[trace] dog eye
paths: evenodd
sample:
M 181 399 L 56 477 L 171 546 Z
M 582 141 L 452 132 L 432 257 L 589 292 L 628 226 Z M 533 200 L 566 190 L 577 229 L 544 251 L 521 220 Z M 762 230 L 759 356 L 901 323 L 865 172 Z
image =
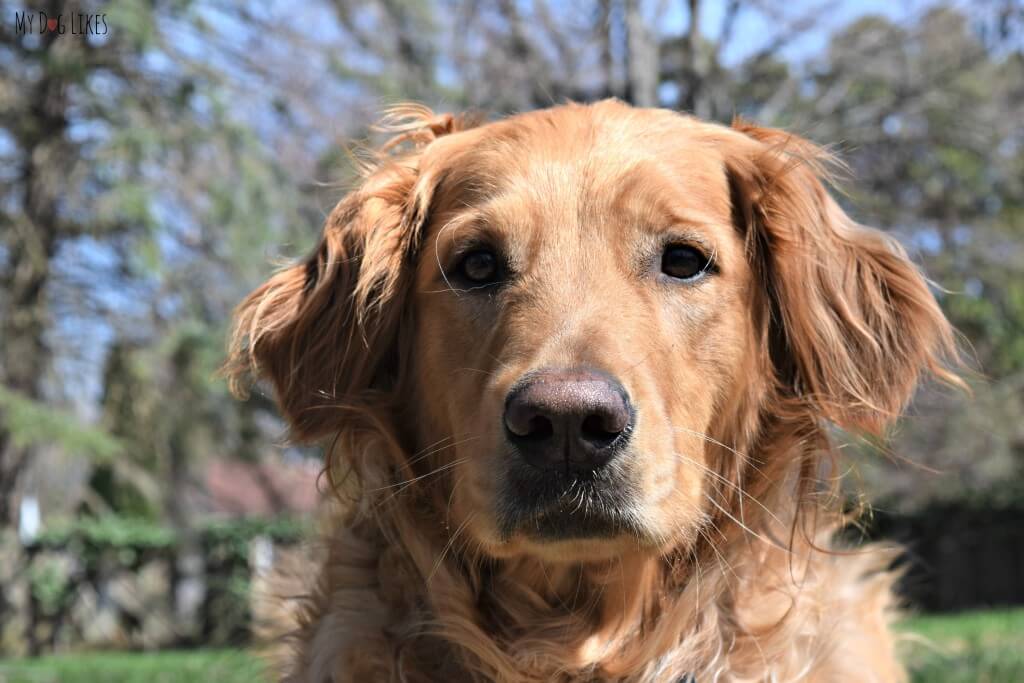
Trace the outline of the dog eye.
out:
M 693 247 L 685 245 L 669 245 L 663 253 L 661 266 L 662 272 L 671 277 L 682 280 L 693 280 L 708 269 L 709 259 L 700 251 Z
M 478 249 L 465 255 L 459 263 L 457 271 L 466 281 L 475 285 L 492 284 L 499 276 L 499 262 L 497 256 L 491 251 L 484 249 Z

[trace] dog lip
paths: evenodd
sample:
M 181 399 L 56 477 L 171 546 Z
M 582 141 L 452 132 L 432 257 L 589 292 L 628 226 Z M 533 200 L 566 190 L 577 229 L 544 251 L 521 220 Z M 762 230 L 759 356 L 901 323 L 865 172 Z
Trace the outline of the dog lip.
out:
M 611 514 L 576 511 L 566 513 L 562 511 L 555 512 L 545 511 L 521 526 L 521 531 L 527 536 L 540 540 L 557 540 L 595 538 L 610 538 L 627 533 L 636 533 L 635 526 L 627 516 L 623 516 L 616 512 Z
M 506 537 L 519 534 L 539 540 L 554 540 L 595 538 L 610 538 L 626 533 L 636 533 L 636 526 L 632 521 L 632 517 L 619 510 L 605 509 L 596 510 L 593 505 L 577 501 L 559 501 L 554 504 L 530 511 L 522 510 L 511 518 L 507 518 L 502 526 Z
M 569 469 L 541 472 L 512 457 L 508 459 L 504 489 L 499 497 L 497 515 L 499 527 L 506 538 L 520 533 L 537 539 L 607 538 L 626 533 L 641 535 L 631 512 L 639 498 L 628 466 L 618 465 L 595 472 L 577 473 Z

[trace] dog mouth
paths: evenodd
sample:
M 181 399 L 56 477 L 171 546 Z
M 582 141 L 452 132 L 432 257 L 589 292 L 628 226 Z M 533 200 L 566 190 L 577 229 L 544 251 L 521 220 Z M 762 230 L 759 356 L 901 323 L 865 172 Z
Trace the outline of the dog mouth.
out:
M 594 473 L 578 474 L 562 471 L 539 472 L 531 468 L 511 467 L 506 478 L 505 491 L 497 512 L 498 527 L 506 541 L 517 533 L 542 541 L 613 538 L 623 535 L 642 536 L 642 530 L 634 511 L 637 494 L 636 488 L 623 468 L 607 468 Z

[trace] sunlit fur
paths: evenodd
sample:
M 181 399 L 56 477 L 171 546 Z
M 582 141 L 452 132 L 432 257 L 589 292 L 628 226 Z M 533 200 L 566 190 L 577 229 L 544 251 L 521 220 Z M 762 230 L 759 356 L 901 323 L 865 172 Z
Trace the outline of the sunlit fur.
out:
M 834 507 L 830 436 L 834 427 L 879 437 L 901 411 L 923 371 L 956 382 L 942 362 L 953 354 L 952 332 L 917 269 L 891 239 L 848 218 L 825 190 L 830 155 L 798 137 L 740 122 L 726 128 L 674 113 L 607 101 L 588 106 L 571 104 L 482 125 L 410 105 L 391 111 L 382 126 L 397 136 L 366 169 L 366 178 L 332 212 L 313 256 L 274 275 L 239 307 L 228 372 L 240 392 L 251 375 L 269 379 L 296 441 L 326 443 L 328 478 L 343 510 L 325 536 L 324 560 L 299 571 L 305 596 L 280 610 L 279 621 L 291 629 L 281 675 L 287 681 L 674 681 L 691 674 L 699 681 L 903 681 L 894 652 L 891 548 L 840 549 L 831 538 L 843 521 Z M 500 429 L 503 396 L 521 375 L 540 366 L 596 366 L 621 380 L 637 408 L 637 424 L 625 462 L 636 472 L 635 534 L 552 542 L 497 531 L 502 458 L 513 457 Z M 462 292 L 447 278 L 452 250 L 470 239 L 498 243 L 516 267 L 517 277 L 497 293 Z M 659 281 L 643 268 L 667 230 L 697 239 L 711 250 L 720 271 L 692 285 Z

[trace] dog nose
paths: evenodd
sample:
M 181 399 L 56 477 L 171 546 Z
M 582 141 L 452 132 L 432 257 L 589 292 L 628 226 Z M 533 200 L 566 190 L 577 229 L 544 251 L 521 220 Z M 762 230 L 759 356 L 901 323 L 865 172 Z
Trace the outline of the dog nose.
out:
M 592 472 L 607 464 L 628 440 L 633 420 L 633 414 L 626 391 L 614 378 L 595 370 L 577 368 L 545 370 L 530 375 L 513 388 L 506 400 L 504 419 L 508 436 L 523 459 L 536 468 L 547 470 L 565 469 L 577 473 Z

